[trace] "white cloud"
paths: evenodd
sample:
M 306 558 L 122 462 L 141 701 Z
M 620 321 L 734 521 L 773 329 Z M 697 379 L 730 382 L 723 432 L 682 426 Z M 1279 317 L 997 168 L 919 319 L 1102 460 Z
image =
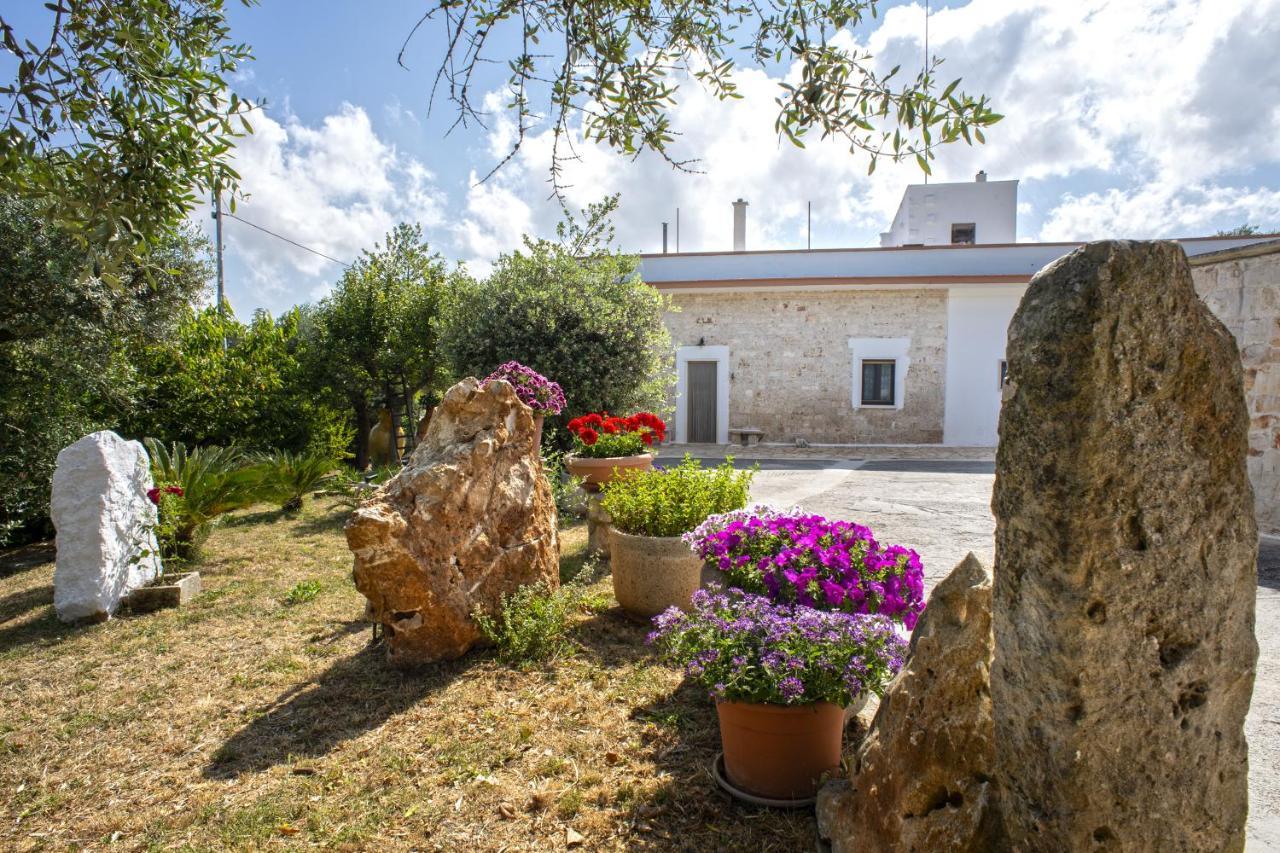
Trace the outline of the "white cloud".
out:
M 993 178 L 1024 178 L 1023 233 L 1045 239 L 1092 237 L 1118 233 L 1197 234 L 1229 220 L 1276 221 L 1269 191 L 1219 186 L 1221 176 L 1280 163 L 1280 66 L 1272 58 L 1280 36 L 1280 0 L 1151 0 L 1117 3 L 1106 0 L 976 0 L 964 6 L 935 12 L 930 20 L 930 50 L 945 58 L 941 78 L 964 77 L 964 90 L 986 93 L 1006 119 L 990 130 L 985 146 L 952 145 L 940 151 L 934 174 L 938 180 L 967 180 L 980 168 Z M 654 155 L 631 161 L 594 146 L 578 144 L 580 159 L 567 167 L 568 200 L 574 208 L 614 191 L 623 193 L 618 235 L 627 248 L 654 251 L 660 243 L 660 223 L 680 209 L 683 250 L 722 250 L 730 245 L 730 202 L 741 195 L 751 201 L 748 245 L 759 248 L 804 246 L 806 201 L 814 201 L 815 245 L 866 245 L 889 222 L 905 184 L 922 180 L 914 164 L 882 164 L 873 177 L 866 177 L 866 158 L 837 143 L 812 141 L 803 152 L 778 139 L 773 129 L 778 78 L 747 68 L 738 74 L 743 100 L 719 102 L 692 82 L 683 85 L 672 123 L 680 133 L 674 153 L 700 158 L 701 175 L 680 174 Z M 549 233 L 557 206 L 545 203 L 551 137 L 548 131 L 529 140 L 521 154 L 490 183 L 472 190 L 468 205 L 489 203 L 495 194 L 523 200 L 538 233 Z M 924 7 L 913 4 L 890 8 L 861 44 L 874 53 L 880 66 L 918 67 L 923 53 Z M 475 252 L 513 245 L 511 230 L 470 213 L 464 218 Z M 499 121 L 489 133 L 488 149 L 495 157 L 505 152 L 513 131 L 509 121 Z
M 306 125 L 290 114 L 281 120 L 264 113 L 254 117 L 254 133 L 240 140 L 233 156 L 244 196 L 235 209 L 239 217 L 339 260 L 349 261 L 374 244 L 400 221 L 417 222 L 429 227 L 442 223 L 447 200 L 426 165 L 379 139 L 364 109 L 344 103 L 338 111 L 314 125 Z M 322 295 L 341 272 L 340 266 L 232 219 L 223 225 L 227 250 L 249 281 L 240 282 L 236 301 L 278 309 Z M 200 224 L 208 229 L 206 217 L 200 216 Z
M 1132 190 L 1111 189 L 1079 196 L 1067 195 L 1044 223 L 1040 236 L 1045 240 L 1176 237 L 1201 236 L 1215 232 L 1224 223 L 1232 225 L 1280 222 L 1280 191 L 1260 188 L 1207 186 L 1178 187 L 1162 184 L 1155 184 Z

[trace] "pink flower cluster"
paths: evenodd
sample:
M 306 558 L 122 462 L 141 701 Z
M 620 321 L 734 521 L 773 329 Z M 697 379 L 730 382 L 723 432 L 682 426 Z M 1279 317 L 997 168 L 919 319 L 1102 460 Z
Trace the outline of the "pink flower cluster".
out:
M 537 412 L 545 414 L 558 415 L 566 405 L 566 398 L 560 385 L 530 368 L 514 360 L 503 364 L 483 380 L 483 385 L 496 380 L 505 380 L 511 384 L 520 400 Z
M 912 630 L 924 606 L 923 568 L 918 553 L 902 546 L 878 544 L 868 527 L 793 510 L 784 513 L 763 506 L 712 517 L 684 539 L 697 555 L 725 573 L 729 585 L 768 596 L 775 601 L 853 613 L 885 615 Z

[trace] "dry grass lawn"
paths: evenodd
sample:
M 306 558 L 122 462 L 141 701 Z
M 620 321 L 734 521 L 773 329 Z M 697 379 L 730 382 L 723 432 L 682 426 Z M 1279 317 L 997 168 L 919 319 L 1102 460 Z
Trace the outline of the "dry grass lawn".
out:
M 80 627 L 63 626 L 52 613 L 52 549 L 27 548 L 0 558 L 0 849 L 247 849 L 303 846 L 358 850 L 563 850 L 571 829 L 582 836 L 581 849 L 722 850 L 812 850 L 815 830 L 811 812 L 779 813 L 740 806 L 717 789 L 708 769 L 719 746 L 714 710 L 704 695 L 654 659 L 643 643 L 644 629 L 613 610 L 577 616 L 574 656 L 537 671 L 513 671 L 482 650 L 453 663 L 407 674 L 388 668 L 362 617 L 363 599 L 352 586 L 340 505 L 319 500 L 294 517 L 266 511 L 241 513 L 213 533 L 201 568 L 206 590 L 193 606 Z M 571 576 L 584 564 L 585 528 L 564 531 L 564 572 Z M 608 576 L 595 582 L 595 591 L 610 592 Z

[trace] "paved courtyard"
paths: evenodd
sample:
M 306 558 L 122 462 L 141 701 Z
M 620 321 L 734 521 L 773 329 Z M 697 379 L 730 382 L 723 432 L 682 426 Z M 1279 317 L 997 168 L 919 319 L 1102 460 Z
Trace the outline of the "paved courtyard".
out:
M 753 499 L 781 506 L 797 505 L 833 517 L 846 518 L 868 524 L 882 541 L 911 545 L 922 555 L 929 586 L 939 581 L 970 550 L 991 565 L 994 524 L 990 509 L 994 465 L 980 454 L 959 453 L 950 458 L 940 453 L 932 459 L 892 460 L 880 454 L 858 454 L 862 459 L 824 460 L 811 453 L 776 461 L 763 460 L 753 487 Z M 1280 850 L 1280 542 L 1264 541 L 1261 552 L 1257 607 L 1257 634 L 1260 647 L 1257 682 L 1246 730 L 1250 745 L 1250 850 Z

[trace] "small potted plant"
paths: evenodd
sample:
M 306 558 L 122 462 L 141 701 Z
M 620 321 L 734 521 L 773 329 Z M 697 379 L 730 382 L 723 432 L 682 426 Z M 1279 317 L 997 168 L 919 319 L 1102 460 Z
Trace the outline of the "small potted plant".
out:
M 709 516 L 745 506 L 753 471 L 736 471 L 730 460 L 713 469 L 704 469 L 688 455 L 680 465 L 667 470 L 649 470 L 611 481 L 603 488 L 602 506 L 611 519 L 610 560 L 615 597 L 629 614 L 648 619 L 672 606 L 687 607 L 695 590 L 700 586 L 703 560 L 690 551 L 681 538 Z
M 534 411 L 535 436 L 535 448 L 540 446 L 544 419 L 547 414 L 559 415 L 567 403 L 560 385 L 521 363 L 513 360 L 503 364 L 483 380 L 482 385 L 497 380 L 504 380 L 512 385 L 519 399 Z
M 583 488 L 589 491 L 596 491 L 616 477 L 630 472 L 646 470 L 652 468 L 653 456 L 645 449 L 665 440 L 666 424 L 661 418 L 649 412 L 641 412 L 625 418 L 595 412 L 570 420 L 567 427 L 573 438 L 573 451 L 565 460 L 565 465 L 570 474 L 583 479 Z
M 714 586 L 696 591 L 688 612 L 674 607 L 656 617 L 648 642 L 656 644 L 667 660 L 683 667 L 686 676 L 706 688 L 716 703 L 723 749 L 723 767 L 715 768 L 722 785 L 734 795 L 757 804 L 795 806 L 811 803 L 824 776 L 838 769 L 842 754 L 843 708 L 864 692 L 879 695 L 904 663 L 906 644 L 889 619 L 878 615 L 822 611 L 802 605 L 773 602 L 766 596 Z
M 784 511 L 760 506 L 710 517 L 684 538 L 695 554 L 723 574 L 728 585 L 761 594 L 781 603 L 794 603 L 825 610 L 884 615 L 912 630 L 925 606 L 923 570 L 919 555 L 908 547 L 879 544 L 869 528 L 848 521 L 832 520 L 796 508 Z

